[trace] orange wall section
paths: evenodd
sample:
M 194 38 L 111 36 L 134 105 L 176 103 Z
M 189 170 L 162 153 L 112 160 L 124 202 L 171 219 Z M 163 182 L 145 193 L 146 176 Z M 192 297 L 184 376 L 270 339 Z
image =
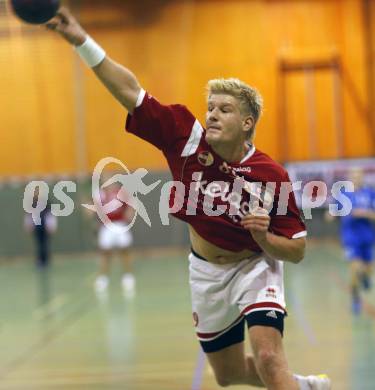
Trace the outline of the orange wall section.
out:
M 11 37 L 11 44 L 0 38 L 0 55 L 3 60 L 0 64 L 0 80 L 2 88 L 0 111 L 1 120 L 0 143 L 1 162 L 0 167 L 0 175 L 46 174 L 53 172 L 73 172 L 75 168 L 75 150 L 74 107 L 72 103 L 74 99 L 72 79 L 72 56 L 71 49 L 52 36 L 43 36 L 23 37 L 15 35 Z
M 256 146 L 277 159 L 282 159 L 284 123 L 280 115 L 280 75 L 278 69 L 281 58 L 297 57 L 303 60 L 325 59 L 335 53 L 340 59 L 344 68 L 343 120 L 345 130 L 342 142 L 345 157 L 373 156 L 375 148 L 371 134 L 361 109 L 368 109 L 366 61 L 367 49 L 365 44 L 361 0 L 304 0 L 296 1 L 268 0 L 194 1 L 169 2 L 157 9 L 144 9 L 151 15 L 157 15 L 143 23 L 129 22 L 129 17 L 117 2 L 107 1 L 106 13 L 103 3 L 94 3 L 80 10 L 80 18 L 90 34 L 103 46 L 112 58 L 129 67 L 137 76 L 142 86 L 164 103 L 183 103 L 204 123 L 205 107 L 205 85 L 209 79 L 219 77 L 238 77 L 259 89 L 265 100 L 265 111 L 257 129 Z M 126 112 L 110 95 L 96 79 L 93 73 L 78 62 L 69 46 L 48 32 L 29 34 L 14 34 L 7 38 L 0 37 L 0 79 L 6 94 L 1 97 L 0 111 L 2 122 L 0 150 L 1 154 L 0 175 L 74 172 L 79 169 L 77 131 L 85 136 L 81 159 L 88 170 L 92 169 L 101 157 L 111 156 L 119 158 L 131 169 L 142 166 L 148 169 L 163 169 L 167 167 L 161 152 L 124 131 Z M 309 133 L 307 84 L 303 73 L 289 74 L 285 79 L 287 102 L 288 144 L 288 160 L 325 159 L 338 157 L 334 125 L 332 74 L 328 71 L 318 71 L 313 77 L 316 117 L 314 134 Z M 124 24 L 111 24 L 111 20 L 120 20 L 124 12 Z M 316 146 L 313 156 L 310 149 L 312 137 Z M 371 28 L 375 37 L 375 27 Z

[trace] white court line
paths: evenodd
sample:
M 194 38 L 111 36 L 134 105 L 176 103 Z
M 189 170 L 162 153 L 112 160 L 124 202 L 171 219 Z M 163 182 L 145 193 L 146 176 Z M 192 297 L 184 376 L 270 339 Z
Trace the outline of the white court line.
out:
M 42 306 L 34 310 L 32 314 L 34 318 L 38 320 L 42 320 L 55 313 L 67 302 L 67 295 L 65 294 L 59 294 L 51 300 Z

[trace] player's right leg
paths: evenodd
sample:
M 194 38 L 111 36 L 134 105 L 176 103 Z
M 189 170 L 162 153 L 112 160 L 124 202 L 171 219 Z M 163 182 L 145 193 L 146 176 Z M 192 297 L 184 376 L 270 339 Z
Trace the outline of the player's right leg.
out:
M 289 370 L 282 343 L 282 335 L 277 328 L 269 326 L 262 326 L 256 325 L 249 328 L 249 335 L 253 351 L 254 351 L 254 361 L 260 376 L 268 389 L 283 390 L 299 390 L 300 386 L 290 370 Z
M 127 226 L 121 222 L 117 222 L 116 225 L 118 228 L 118 232 L 114 232 L 113 238 L 120 255 L 123 269 L 122 281 L 121 281 L 124 292 L 132 295 L 135 291 L 136 284 L 136 280 L 133 271 L 133 257 L 131 251 L 131 246 L 133 242 L 133 238 L 131 232 L 128 230 L 124 231 Z
M 245 354 L 244 342 L 240 342 L 229 346 L 216 352 L 206 353 L 207 358 L 214 372 L 218 384 L 223 387 L 231 385 L 244 384 L 265 388 L 259 376 L 255 366 L 253 357 Z
M 361 253 L 360 246 L 351 243 L 344 246 L 345 255 L 349 263 L 350 280 L 349 280 L 351 296 L 351 307 L 352 313 L 356 315 L 360 314 L 361 310 L 361 300 L 360 293 L 361 281 L 362 275 L 364 271 L 363 264 L 361 257 Z
M 361 282 L 362 287 L 364 290 L 368 290 L 372 287 L 371 278 L 373 269 L 372 265 L 373 259 L 373 242 L 369 242 L 362 245 L 361 250 L 362 267 Z
M 120 254 L 123 265 L 123 274 L 121 282 L 124 292 L 129 293 L 134 293 L 136 285 L 136 280 L 133 271 L 133 258 L 131 252 L 129 248 L 124 248 L 120 250 Z
M 101 253 L 101 257 L 99 261 L 99 266 L 98 275 L 95 280 L 95 289 L 99 292 L 104 291 L 108 288 L 109 282 L 109 277 L 110 261 L 112 256 L 110 250 L 102 250 Z
M 359 314 L 361 310 L 361 303 L 360 290 L 361 280 L 363 272 L 363 262 L 357 258 L 353 258 L 350 262 L 350 285 L 352 304 L 352 310 L 353 314 Z
M 36 264 L 39 269 L 44 269 L 48 264 L 48 239 L 47 234 L 39 229 L 35 229 L 35 239 L 36 243 L 37 257 Z
M 367 290 L 371 289 L 372 285 L 371 276 L 372 278 L 373 267 L 372 263 L 370 263 L 366 262 L 364 265 L 364 272 L 362 276 L 362 285 L 365 290 Z
M 99 262 L 99 266 L 98 275 L 95 281 L 95 289 L 99 292 L 104 291 L 108 288 L 109 282 L 109 277 L 110 263 L 112 255 L 112 251 L 113 243 L 111 231 L 105 226 L 101 226 L 99 230 L 98 240 L 98 244 L 101 254 Z
M 244 325 L 245 321 L 236 304 L 231 304 L 228 295 L 232 290 L 233 280 L 236 276 L 237 268 L 230 265 L 218 265 L 210 263 L 192 254 L 189 258 L 190 262 L 190 282 L 194 321 L 198 339 L 214 372 L 218 385 L 227 386 L 237 384 L 246 384 L 255 386 L 264 387 L 258 375 L 251 357 L 245 354 L 244 345 Z

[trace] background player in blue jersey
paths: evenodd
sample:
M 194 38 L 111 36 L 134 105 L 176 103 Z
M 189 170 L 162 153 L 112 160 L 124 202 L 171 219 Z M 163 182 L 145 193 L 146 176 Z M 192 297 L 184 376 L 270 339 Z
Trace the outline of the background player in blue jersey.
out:
M 363 178 L 363 171 L 359 168 L 351 170 L 349 179 L 354 185 L 354 192 L 348 192 L 344 195 L 349 198 L 352 205 L 352 209 L 348 215 L 341 217 L 340 235 L 346 258 L 350 261 L 350 284 L 352 296 L 352 312 L 358 315 L 361 309 L 360 290 L 361 287 L 367 290 L 371 287 L 371 276 L 373 256 L 373 247 L 375 239 L 375 231 L 373 223 L 375 219 L 375 189 L 365 184 Z
M 372 220 L 375 220 L 375 189 L 365 185 L 363 181 L 363 172 L 358 169 L 351 171 L 350 179 L 355 187 L 355 191 L 351 193 L 346 194 L 352 202 L 352 210 L 350 214 L 342 218 L 341 225 L 341 238 L 346 256 L 350 262 L 351 278 L 351 286 L 353 302 L 353 311 L 357 314 L 360 310 L 360 303 L 359 290 L 361 286 L 366 289 L 370 288 L 370 280 L 372 267 L 373 255 L 372 251 L 375 238 L 375 232 Z

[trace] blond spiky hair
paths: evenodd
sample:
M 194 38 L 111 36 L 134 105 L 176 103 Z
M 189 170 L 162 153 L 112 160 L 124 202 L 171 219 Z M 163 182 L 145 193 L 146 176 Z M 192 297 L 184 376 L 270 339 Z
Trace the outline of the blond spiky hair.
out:
M 218 79 L 213 79 L 208 81 L 207 86 L 207 93 L 208 97 L 212 94 L 227 94 L 239 99 L 242 111 L 252 116 L 254 120 L 254 125 L 249 132 L 249 138 L 253 137 L 256 124 L 261 116 L 263 107 L 263 99 L 259 92 L 254 88 L 236 78 L 227 78 L 229 79 L 220 78 Z

